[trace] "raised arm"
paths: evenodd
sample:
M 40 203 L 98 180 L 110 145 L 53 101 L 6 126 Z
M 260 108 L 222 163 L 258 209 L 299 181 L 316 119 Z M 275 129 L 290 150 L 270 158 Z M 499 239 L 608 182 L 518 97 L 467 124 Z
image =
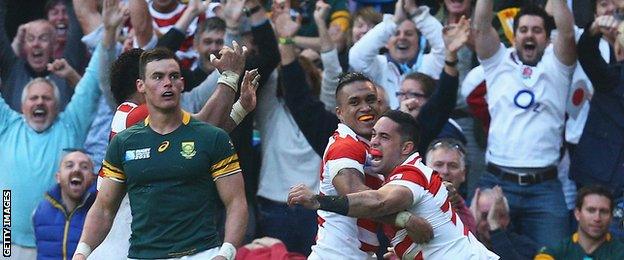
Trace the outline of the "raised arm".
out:
M 238 45 L 235 41 L 232 49 L 226 46 L 220 51 L 221 57 L 217 59 L 214 55 L 211 55 L 211 64 L 222 74 L 217 82 L 217 88 L 201 110 L 193 116 L 198 119 L 219 127 L 223 125 L 229 116 L 238 88 L 239 77 L 244 73 L 245 58 L 247 51 L 246 47 Z
M 323 53 L 335 49 L 335 45 L 330 36 L 328 32 L 328 28 L 326 22 L 327 17 L 328 17 L 331 6 L 321 0 L 316 2 L 316 8 L 314 12 L 314 20 L 317 27 L 320 40 L 320 52 Z
M 102 41 L 102 49 L 100 53 L 100 65 L 98 75 L 100 89 L 110 107 L 114 110 L 117 106 L 116 102 L 112 94 L 110 87 L 110 67 L 116 57 L 116 33 L 123 21 L 129 17 L 127 6 L 119 6 L 118 1 L 105 0 L 103 3 L 103 8 L 102 15 L 103 13 L 104 35 Z
M 83 76 L 75 87 L 73 96 L 63 112 L 59 116 L 60 120 L 73 125 L 73 126 L 80 135 L 79 140 L 83 140 L 87 137 L 88 130 L 92 122 L 96 115 L 98 105 L 101 92 L 99 88 L 98 77 L 100 62 L 100 53 L 102 50 L 101 44 L 98 44 L 91 58 Z
M 620 78 L 622 65 L 618 63 L 607 64 L 600 54 L 599 46 L 600 40 L 603 35 L 608 35 L 616 30 L 618 22 L 611 16 L 601 16 L 596 18 L 591 27 L 585 30 L 581 36 L 578 43 L 578 59 L 580 64 L 590 80 L 596 91 L 603 92 L 614 90 Z
M 178 50 L 186 39 L 186 32 L 191 22 L 199 15 L 205 13 L 208 6 L 208 2 L 203 2 L 199 0 L 191 0 L 188 4 L 181 17 L 177 21 L 174 25 L 169 31 L 159 38 L 157 42 L 156 47 L 164 47 L 169 49 L 174 52 Z
M 280 62 L 280 59 L 276 34 L 267 18 L 267 14 L 264 8 L 260 8 L 250 16 L 250 20 L 252 27 L 251 31 L 254 42 L 258 51 L 258 55 L 255 56 L 247 62 L 246 67 L 248 69 L 258 68 L 258 72 L 261 77 L 259 87 L 263 86 Z M 246 3 L 246 8 L 250 10 L 257 6 L 261 6 L 259 0 L 248 0 Z
M 444 28 L 444 40 L 446 48 L 445 52 L 446 60 L 444 68 L 441 74 L 435 90 L 426 104 L 422 106 L 421 111 L 416 119 L 420 122 L 428 122 L 421 128 L 420 143 L 418 149 L 421 151 L 425 151 L 429 143 L 437 137 L 448 120 L 452 111 L 455 106 L 459 85 L 458 72 L 456 65 L 458 60 L 457 56 L 457 52 L 468 40 L 470 33 L 470 22 L 463 16 L 458 23 L 449 25 Z M 409 112 L 403 104 L 400 109 L 405 112 Z M 410 102 L 409 99 L 401 103 Z
M 190 0 L 188 3 L 186 8 L 182 15 L 174 25 L 174 27 L 181 32 L 186 32 L 189 26 L 193 20 L 200 15 L 204 14 L 208 8 L 209 2 L 204 2 L 200 0 Z
M 51 72 L 57 76 L 65 80 L 70 87 L 75 88 L 77 84 L 81 78 L 80 74 L 63 58 L 57 59 L 47 65 L 47 70 Z
M 304 79 L 305 75 L 297 59 L 297 55 L 293 44 L 283 43 L 279 45 L 279 49 L 281 60 L 284 91 L 284 98 L 292 116 L 303 134 L 316 153 L 322 156 L 329 138 L 339 122 L 336 115 L 326 110 L 324 104 L 310 94 L 310 88 Z M 276 17 L 275 21 L 278 37 L 287 38 L 295 34 L 298 28 L 297 24 L 292 21 L 288 13 L 285 13 L 280 16 Z
M 148 2 L 144 0 L 130 0 L 129 4 L 130 16 L 130 21 L 135 33 L 135 40 L 139 47 L 142 47 L 148 45 L 154 35 L 152 23 L 152 18 L 149 12 L 148 6 Z
M 321 41 L 321 59 L 323 67 L 321 86 L 321 91 L 319 98 L 325 105 L 325 109 L 331 112 L 335 112 L 336 102 L 335 93 L 338 83 L 338 76 L 343 72 L 339 62 L 338 53 L 337 49 L 328 32 L 327 26 L 325 22 L 329 13 L 330 6 L 322 1 L 318 1 L 316 5 L 316 9 L 314 13 L 314 17 L 318 30 Z
M 500 40 L 498 34 L 492 25 L 493 13 L 493 0 L 478 0 L 475 9 L 473 26 L 473 30 L 475 42 L 475 48 L 478 58 L 483 60 L 492 57 L 497 52 L 500 47 Z
M 554 48 L 555 54 L 559 61 L 564 64 L 570 66 L 576 64 L 576 46 L 574 30 L 574 19 L 570 10 L 567 6 L 567 1 L 563 0 L 550 0 L 552 7 L 552 11 L 558 33 L 557 37 L 554 40 Z
M 228 132 L 228 133 L 234 130 L 234 129 L 246 116 L 248 114 L 256 108 L 256 103 L 257 99 L 256 92 L 258 88 L 260 79 L 259 74 L 255 68 L 254 70 L 245 72 L 245 75 L 241 84 L 240 94 L 239 98 L 236 103 L 232 106 L 232 110 L 230 113 L 230 117 L 227 119 L 225 121 L 221 128 Z
M 241 42 L 241 24 L 242 20 L 243 8 L 248 5 L 253 1 L 237 0 L 229 0 L 231 1 L 226 1 L 223 7 L 222 17 L 226 24 L 226 29 L 224 43 L 229 46 L 234 41 Z
M 422 37 L 426 39 L 428 44 L 431 48 L 429 53 L 424 55 L 423 56 L 422 66 L 419 67 L 418 71 L 428 75 L 437 80 L 440 72 L 444 66 L 445 44 L 442 34 L 443 25 L 433 16 L 429 13 L 429 7 L 425 6 L 418 6 L 412 1 L 405 1 L 405 5 L 404 9 L 408 13 Z
M 5 29 L 5 21 L 7 9 L 7 5 L 6 0 L 0 0 L 0 74 L 2 78 L 6 78 L 6 75 L 9 75 L 12 65 L 16 62 L 18 58 L 16 54 L 12 48 Z M 24 31 L 21 33 L 25 34 L 25 29 L 24 25 L 19 27 Z M 7 88 L 11 86 L 5 86 L 2 88 Z
M 380 49 L 386 45 L 388 41 L 395 33 L 400 23 L 404 21 L 407 18 L 403 8 L 403 0 L 398 0 L 395 6 L 395 12 L 393 16 L 385 15 L 383 21 L 376 25 L 370 30 L 357 42 L 353 46 L 349 51 L 349 65 L 354 69 L 352 70 L 362 72 L 373 78 L 373 80 L 380 80 L 384 69 L 385 69 L 384 65 L 377 61 L 377 56 Z
M 87 259 L 89 253 L 94 249 L 101 244 L 108 234 L 112 226 L 116 214 L 122 199 L 125 194 L 125 185 L 119 182 L 103 177 L 101 186 L 94 203 L 91 207 L 87 215 L 81 235 L 79 244 L 73 257 L 74 260 L 78 260 Z
M 73 0 L 73 5 L 77 19 L 78 19 L 84 35 L 86 35 L 94 31 L 99 27 L 102 22 L 102 18 L 101 14 L 97 10 L 97 0 Z

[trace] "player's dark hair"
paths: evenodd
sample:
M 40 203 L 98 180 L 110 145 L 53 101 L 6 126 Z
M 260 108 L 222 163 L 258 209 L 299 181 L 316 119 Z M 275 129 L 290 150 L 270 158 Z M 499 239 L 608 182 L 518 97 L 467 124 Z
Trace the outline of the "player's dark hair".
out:
M 139 75 L 141 79 L 145 80 L 145 70 L 147 64 L 153 61 L 157 61 L 169 59 L 174 59 L 177 63 L 177 58 L 173 52 L 166 48 L 161 47 L 145 51 L 141 54 L 140 59 Z
M 122 53 L 111 65 L 110 74 L 110 86 L 112 94 L 118 105 L 124 102 L 137 91 L 135 82 L 139 77 L 139 64 L 140 56 L 144 51 L 138 48 L 134 48 Z
M 584 201 L 585 196 L 596 194 L 595 195 L 603 196 L 609 199 L 610 203 L 610 211 L 612 211 L 614 207 L 614 199 L 613 195 L 610 190 L 603 186 L 599 185 L 589 185 L 591 186 L 586 186 L 582 188 L 578 191 L 576 199 L 575 204 L 576 209 L 580 210 L 582 208 Z
M 335 92 L 336 98 L 338 97 L 338 93 L 342 90 L 343 87 L 351 83 L 356 82 L 362 81 L 367 82 L 373 82 L 370 78 L 363 74 L 358 72 L 348 72 L 342 74 L 338 76 L 339 81 Z
M 401 136 L 403 142 L 410 141 L 414 142 L 414 150 L 418 146 L 420 139 L 419 141 L 420 126 L 416 119 L 409 114 L 398 110 L 390 110 L 382 114 L 380 118 L 386 117 L 390 119 L 399 125 L 398 129 Z
M 513 25 L 513 31 L 515 36 L 518 28 L 519 21 L 522 16 L 529 15 L 541 17 L 543 22 L 544 27 L 547 38 L 550 38 L 550 33 L 555 27 L 554 18 L 548 14 L 543 8 L 537 5 L 533 4 L 529 4 L 524 6 L 523 6 L 514 18 Z

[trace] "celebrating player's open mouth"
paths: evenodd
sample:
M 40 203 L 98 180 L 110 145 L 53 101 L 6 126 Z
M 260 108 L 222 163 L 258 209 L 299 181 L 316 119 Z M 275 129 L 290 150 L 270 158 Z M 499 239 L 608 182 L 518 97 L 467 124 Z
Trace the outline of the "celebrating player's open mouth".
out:
M 383 158 L 383 152 L 380 150 L 375 148 L 371 148 L 369 151 L 369 152 L 371 156 L 371 166 L 373 169 L 377 169 L 381 166 Z

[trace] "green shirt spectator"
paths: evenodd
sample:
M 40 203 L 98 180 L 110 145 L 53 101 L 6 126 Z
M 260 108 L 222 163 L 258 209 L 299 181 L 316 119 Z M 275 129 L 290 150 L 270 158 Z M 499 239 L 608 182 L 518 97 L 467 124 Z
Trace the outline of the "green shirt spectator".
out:
M 543 247 L 534 258 L 536 260 L 551 260 L 555 259 L 580 260 L 587 260 L 594 259 L 592 260 L 613 259 L 624 259 L 624 244 L 616 239 L 613 239 L 611 235 L 607 234 L 606 241 L 599 246 L 598 248 L 591 253 L 586 253 L 579 243 L 579 233 L 574 233 L 574 234 L 557 245 L 552 247 Z

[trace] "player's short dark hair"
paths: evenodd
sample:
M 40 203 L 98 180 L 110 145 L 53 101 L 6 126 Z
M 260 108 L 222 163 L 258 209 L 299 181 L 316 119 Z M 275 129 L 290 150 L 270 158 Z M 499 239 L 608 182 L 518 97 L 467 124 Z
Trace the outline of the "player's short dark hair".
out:
M 597 195 L 605 197 L 609 199 L 610 203 L 610 210 L 612 211 L 614 207 L 614 199 L 613 195 L 611 191 L 605 187 L 600 185 L 589 185 L 591 186 L 586 186 L 582 188 L 578 191 L 575 203 L 575 208 L 579 210 L 582 208 L 584 202 L 584 198 L 589 195 Z
M 522 16 L 529 15 L 541 17 L 543 22 L 544 27 L 547 38 L 550 38 L 550 33 L 555 27 L 554 18 L 548 14 L 543 8 L 537 5 L 533 4 L 529 4 L 524 6 L 523 6 L 514 18 L 513 25 L 513 31 L 515 36 L 518 28 L 519 21 Z
M 110 86 L 112 94 L 118 105 L 124 102 L 137 91 L 135 82 L 139 77 L 139 64 L 140 56 L 144 51 L 138 48 L 134 48 L 122 53 L 111 65 L 110 74 Z
M 382 114 L 380 118 L 386 117 L 390 119 L 399 125 L 398 129 L 401 136 L 403 142 L 408 141 L 412 141 L 414 144 L 414 148 L 418 147 L 419 142 L 420 126 L 416 119 L 409 114 L 398 110 L 389 110 Z
M 343 87 L 351 83 L 356 82 L 362 81 L 367 82 L 371 82 L 372 84 L 372 80 L 367 76 L 361 73 L 357 72 L 348 72 L 346 73 L 342 73 L 342 74 L 338 76 L 339 82 L 335 92 L 336 98 L 338 97 L 338 93 L 342 90 Z
M 223 33 L 226 29 L 226 24 L 224 20 L 220 18 L 215 16 L 216 17 L 211 17 L 199 23 L 199 24 L 196 29 L 195 35 L 199 35 L 205 32 L 218 31 L 222 31 Z M 195 39 L 199 39 L 201 37 L 195 37 Z
M 173 52 L 166 48 L 161 47 L 145 51 L 141 54 L 140 59 L 139 75 L 141 79 L 145 80 L 145 70 L 147 64 L 153 61 L 157 61 L 169 59 L 174 59 L 177 63 L 177 58 Z

